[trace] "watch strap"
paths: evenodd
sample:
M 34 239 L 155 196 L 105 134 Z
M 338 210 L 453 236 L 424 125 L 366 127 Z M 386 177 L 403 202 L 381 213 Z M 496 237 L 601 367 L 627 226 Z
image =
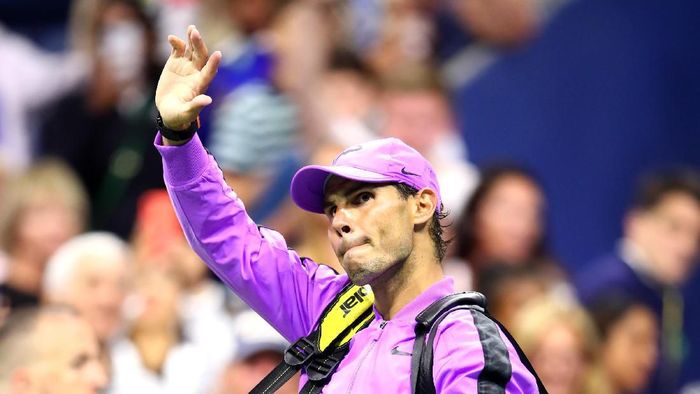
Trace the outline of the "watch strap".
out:
M 169 140 L 174 141 L 185 141 L 191 139 L 198 130 L 199 128 L 199 117 L 194 121 L 190 124 L 188 128 L 183 130 L 174 130 L 169 128 L 164 125 L 161 115 L 158 112 L 156 120 L 158 129 L 163 137 Z

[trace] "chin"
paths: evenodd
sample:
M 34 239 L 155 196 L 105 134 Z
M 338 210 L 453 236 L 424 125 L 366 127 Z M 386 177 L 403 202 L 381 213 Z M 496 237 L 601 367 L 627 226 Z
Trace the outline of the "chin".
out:
M 369 284 L 374 277 L 368 272 L 361 270 L 346 270 L 349 278 L 352 283 L 359 286 L 363 286 Z
M 377 277 L 381 275 L 381 272 L 376 272 L 366 267 L 361 267 L 355 266 L 355 269 L 346 269 L 349 278 L 353 284 L 360 286 L 371 284 Z

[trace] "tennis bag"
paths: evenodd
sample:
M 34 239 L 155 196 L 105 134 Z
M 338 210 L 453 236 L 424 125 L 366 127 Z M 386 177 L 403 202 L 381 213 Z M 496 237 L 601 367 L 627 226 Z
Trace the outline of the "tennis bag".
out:
M 319 393 L 330 380 L 338 366 L 349 350 L 349 342 L 353 335 L 366 327 L 374 320 L 373 305 L 374 297 L 368 286 L 361 287 L 349 283 L 324 310 L 314 331 L 290 345 L 284 354 L 283 361 L 252 390 L 250 394 L 265 394 L 274 393 L 296 373 L 303 368 L 308 376 L 308 381 L 300 392 L 305 394 Z M 432 394 L 436 392 L 433 377 L 433 346 L 439 324 L 450 313 L 457 310 L 471 310 L 476 320 L 496 323 L 516 350 L 521 361 L 536 379 L 539 393 L 548 393 L 525 355 L 505 327 L 487 313 L 485 296 L 477 292 L 463 292 L 449 295 L 434 302 L 416 316 L 415 339 L 411 363 L 411 385 L 413 394 Z M 510 377 L 485 366 L 480 375 L 478 393 L 500 393 Z

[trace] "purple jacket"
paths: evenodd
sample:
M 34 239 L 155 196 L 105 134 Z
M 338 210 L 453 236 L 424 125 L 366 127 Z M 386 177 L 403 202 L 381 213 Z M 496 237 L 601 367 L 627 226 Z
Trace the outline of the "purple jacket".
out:
M 191 246 L 214 272 L 247 303 L 291 342 L 309 334 L 324 308 L 349 281 L 347 275 L 338 275 L 330 268 L 301 257 L 287 246 L 282 236 L 275 231 L 257 226 L 248 216 L 242 203 L 224 181 L 222 174 L 215 161 L 204 149 L 198 137 L 179 147 L 164 146 L 158 134 L 155 144 L 163 158 L 165 181 L 173 204 Z M 351 340 L 350 350 L 325 388 L 325 393 L 410 393 L 410 366 L 414 337 L 415 316 L 432 302 L 454 292 L 452 278 L 444 278 L 408 304 L 392 320 L 386 321 L 375 311 L 375 320 Z M 476 393 L 479 386 L 487 383 L 478 379 L 484 369 L 505 374 L 505 391 L 509 393 L 537 393 L 536 381 L 522 363 L 510 342 L 491 322 L 477 321 L 470 311 L 460 310 L 450 314 L 439 326 L 434 348 L 434 379 L 437 393 Z M 306 376 L 302 375 L 301 386 L 306 382 Z

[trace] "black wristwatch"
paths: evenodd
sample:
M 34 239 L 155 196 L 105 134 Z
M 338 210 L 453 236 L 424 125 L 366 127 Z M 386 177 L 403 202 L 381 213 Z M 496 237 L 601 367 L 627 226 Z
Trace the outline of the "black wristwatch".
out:
M 169 140 L 174 141 L 185 141 L 191 139 L 198 130 L 199 128 L 199 118 L 191 123 L 187 129 L 183 130 L 174 130 L 166 127 L 163 122 L 162 118 L 159 112 L 158 112 L 156 120 L 158 129 L 163 137 Z

